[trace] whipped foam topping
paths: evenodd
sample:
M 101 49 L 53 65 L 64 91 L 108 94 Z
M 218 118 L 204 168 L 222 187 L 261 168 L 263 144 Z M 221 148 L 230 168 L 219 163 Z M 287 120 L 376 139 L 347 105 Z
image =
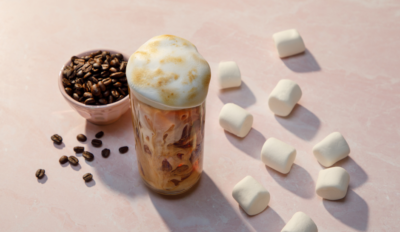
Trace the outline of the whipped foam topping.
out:
M 127 79 L 132 93 L 141 101 L 156 108 L 167 110 L 181 109 L 194 107 L 202 104 L 207 95 L 211 74 L 210 68 L 208 63 L 198 52 L 196 47 L 189 41 L 179 37 L 171 35 L 161 35 L 152 38 L 144 44 L 134 53 L 130 57 L 126 70 Z

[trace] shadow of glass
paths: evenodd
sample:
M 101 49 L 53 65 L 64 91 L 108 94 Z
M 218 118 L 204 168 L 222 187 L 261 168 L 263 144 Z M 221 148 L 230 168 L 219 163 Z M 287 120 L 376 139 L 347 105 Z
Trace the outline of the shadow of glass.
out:
M 235 146 L 237 148 L 242 151 L 246 154 L 256 159 L 259 159 L 262 147 L 266 140 L 266 138 L 257 130 L 253 128 L 252 128 L 246 137 L 242 138 L 236 136 L 226 131 L 224 131 L 225 135 L 229 142 Z
M 309 141 L 315 136 L 320 126 L 320 121 L 318 117 L 313 113 L 306 108 L 301 105 L 297 104 L 289 115 L 289 116 L 285 117 L 275 116 L 275 118 L 278 122 L 280 124 L 286 129 L 301 139 Z
M 369 208 L 365 200 L 363 199 L 357 194 L 349 188 L 346 197 L 343 199 L 335 201 L 323 200 L 323 204 L 326 210 L 335 218 L 339 221 L 346 225 L 359 231 L 366 231 L 368 226 L 369 214 Z
M 47 182 L 48 178 L 46 174 L 45 175 L 42 179 L 37 179 L 38 183 L 39 183 L 43 184 Z
M 321 69 L 317 61 L 312 54 L 307 48 L 304 53 L 299 54 L 285 58 L 281 59 L 286 66 L 291 70 L 295 72 L 301 73 L 308 72 L 316 72 L 321 70 Z
M 280 185 L 284 188 L 288 190 L 298 196 L 303 198 L 308 199 L 313 197 L 315 193 L 315 185 L 313 180 L 311 176 L 305 169 L 298 165 L 294 163 L 289 173 L 285 174 L 280 173 L 266 166 L 267 170 L 273 179 Z
M 243 108 L 246 108 L 256 103 L 256 98 L 255 96 L 246 83 L 242 81 L 241 86 L 233 88 L 224 89 L 220 90 L 218 96 L 220 99 L 224 104 L 229 103 L 233 103 Z
M 349 173 L 350 177 L 350 186 L 354 189 L 361 186 L 362 185 L 368 180 L 368 176 L 366 172 L 354 161 L 354 159 L 349 156 L 348 157 L 335 163 L 332 167 L 334 167 L 338 166 L 343 168 Z M 324 167 L 320 164 L 321 167 L 326 168 Z
M 256 231 L 280 231 L 285 225 L 285 223 L 282 218 L 278 215 L 274 209 L 269 206 L 266 209 L 259 214 L 252 216 L 247 215 L 244 210 L 240 207 L 239 206 L 242 217 L 246 219 L 249 223 L 255 230 Z
M 251 231 L 240 216 L 235 211 L 210 177 L 204 171 L 196 189 L 182 196 L 169 197 L 160 195 L 151 191 L 149 193 L 150 198 L 155 208 L 166 224 L 170 231 L 200 231 Z

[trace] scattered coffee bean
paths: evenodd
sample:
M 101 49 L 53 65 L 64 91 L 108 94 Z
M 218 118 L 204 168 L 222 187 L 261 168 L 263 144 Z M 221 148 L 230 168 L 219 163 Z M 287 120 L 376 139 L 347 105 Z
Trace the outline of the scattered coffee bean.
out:
M 88 151 L 84 151 L 82 155 L 86 160 L 91 161 L 94 159 L 94 155 L 90 152 Z
M 78 146 L 74 147 L 75 154 L 76 153 L 80 153 L 84 152 L 84 147 L 80 146 Z
M 45 174 L 45 170 L 43 169 L 38 169 L 36 172 L 35 176 L 39 179 L 42 179 L 43 178 Z
M 81 142 L 85 142 L 87 139 L 85 135 L 81 134 L 77 135 L 77 140 Z
M 102 150 L 102 155 L 104 158 L 108 158 L 110 154 L 110 149 L 106 149 L 108 148 Z
M 51 136 L 51 140 L 55 143 L 59 145 L 62 143 L 62 137 L 57 134 L 53 134 L 55 135 Z
M 64 164 L 68 162 L 68 157 L 66 156 L 62 156 L 61 158 L 60 156 L 59 162 L 60 164 Z
M 62 74 L 63 75 L 62 80 L 66 93 L 71 96 L 75 100 L 81 102 L 87 105 L 103 105 L 112 103 L 120 100 L 127 96 L 128 92 L 124 90 L 118 92 L 118 96 L 114 96 L 111 100 L 109 98 L 112 88 L 118 88 L 122 85 L 127 86 L 125 73 L 127 64 L 122 54 L 111 54 L 107 51 L 99 51 L 90 55 L 79 58 L 75 56 L 71 57 L 71 64 L 64 67 Z
M 68 159 L 69 163 L 74 166 L 77 166 L 79 164 L 79 160 L 74 156 L 69 156 Z
M 128 146 L 124 146 L 119 148 L 119 152 L 122 154 L 126 153 L 129 149 L 129 147 Z
M 92 174 L 91 173 L 87 173 L 83 175 L 83 178 L 85 182 L 90 182 L 93 178 Z
M 104 133 L 103 131 L 99 131 L 101 132 L 96 133 L 95 137 L 98 138 L 99 138 L 103 137 Z
M 95 147 L 101 147 L 102 145 L 102 141 L 97 139 L 93 139 L 91 142 L 91 144 Z

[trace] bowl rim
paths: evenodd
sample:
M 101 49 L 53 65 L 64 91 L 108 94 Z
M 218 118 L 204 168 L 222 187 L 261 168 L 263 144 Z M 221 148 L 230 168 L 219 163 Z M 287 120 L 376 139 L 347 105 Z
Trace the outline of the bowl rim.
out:
M 59 89 L 64 98 L 71 103 L 75 105 L 89 109 L 106 109 L 111 107 L 120 105 L 125 104 L 128 100 L 129 102 L 129 92 L 124 98 L 119 101 L 104 105 L 86 105 L 73 99 L 72 96 L 68 95 L 65 91 L 65 89 L 62 83 L 63 74 L 62 74 L 64 67 L 70 64 L 71 60 L 69 59 L 61 68 L 59 72 L 58 81 L 58 83 Z M 112 49 L 92 49 L 80 53 L 76 55 L 75 56 L 79 57 L 89 55 L 90 53 L 100 51 L 98 50 L 104 51 L 108 51 L 111 53 L 119 53 L 123 55 L 124 59 L 124 61 L 128 61 L 128 57 L 125 53 L 116 51 Z

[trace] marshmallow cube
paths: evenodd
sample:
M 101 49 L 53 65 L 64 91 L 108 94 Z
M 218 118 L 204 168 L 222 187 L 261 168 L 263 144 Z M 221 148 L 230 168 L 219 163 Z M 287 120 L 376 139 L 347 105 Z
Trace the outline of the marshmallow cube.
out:
M 280 80 L 269 96 L 268 102 L 270 110 L 276 114 L 276 115 L 285 117 L 285 116 L 289 115 L 292 110 L 296 104 L 300 99 L 302 95 L 302 92 L 298 84 L 290 80 L 284 79 Z
M 294 55 L 305 51 L 305 46 L 301 36 L 300 35 L 296 29 L 291 29 L 283 31 L 273 34 L 273 39 L 278 52 L 281 58 Z
M 295 148 L 290 145 L 283 142 L 275 138 L 269 138 L 264 144 L 262 148 L 261 155 L 261 159 L 263 163 L 281 173 L 286 174 L 290 171 L 291 168 L 296 156 L 296 152 Z
M 296 212 L 281 231 L 282 232 L 318 232 L 318 229 L 316 225 L 313 221 L 309 216 L 302 212 Z
M 219 63 L 218 72 L 218 78 L 217 78 L 221 89 L 235 87 L 237 87 L 241 85 L 241 74 L 239 68 L 235 62 L 233 61 L 230 61 L 226 62 L 221 62 Z
M 334 167 L 319 171 L 318 178 L 316 184 L 316 193 L 321 197 L 328 200 L 336 200 L 344 198 L 347 192 L 348 187 L 350 179 L 348 172 L 344 169 L 340 167 Z
M 320 142 L 313 147 L 313 151 L 314 155 L 320 164 L 326 167 L 330 167 L 331 166 L 338 161 L 347 157 L 350 152 L 349 146 L 344 137 L 338 132 L 334 132 L 329 135 Z
M 270 199 L 270 195 L 268 191 L 257 181 L 251 176 L 247 176 L 239 182 L 234 186 L 232 194 L 233 198 L 237 201 L 243 210 L 249 215 L 255 215 L 261 212 L 268 206 Z
M 219 122 L 221 126 L 222 127 L 227 131 L 239 137 L 245 137 L 251 129 L 253 122 L 253 116 L 247 111 L 239 106 L 232 103 L 227 103 L 229 104 L 225 104 L 221 110 L 219 117 Z

